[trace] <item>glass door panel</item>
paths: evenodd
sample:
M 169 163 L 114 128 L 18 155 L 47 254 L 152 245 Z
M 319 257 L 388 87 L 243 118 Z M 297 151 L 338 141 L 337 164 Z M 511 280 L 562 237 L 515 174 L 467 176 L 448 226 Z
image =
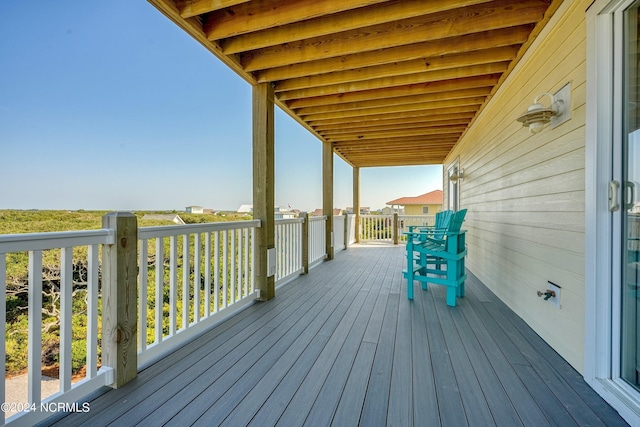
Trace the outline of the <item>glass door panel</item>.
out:
M 623 117 L 622 160 L 621 170 L 617 174 L 621 179 L 621 187 L 622 191 L 620 209 L 616 214 L 621 215 L 621 234 L 620 238 L 621 248 L 622 307 L 621 350 L 621 377 L 634 387 L 640 390 L 640 206 L 637 195 L 640 178 L 640 110 L 638 110 L 640 82 L 639 61 L 640 42 L 638 38 L 640 31 L 638 8 L 640 7 L 640 1 L 636 1 L 624 12 L 623 67 L 624 72 L 623 89 Z

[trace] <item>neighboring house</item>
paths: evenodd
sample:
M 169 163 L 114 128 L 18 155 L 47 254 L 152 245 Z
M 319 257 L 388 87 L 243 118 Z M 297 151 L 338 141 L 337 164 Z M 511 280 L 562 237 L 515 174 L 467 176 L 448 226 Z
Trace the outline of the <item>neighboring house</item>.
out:
M 363 215 L 367 215 L 371 213 L 370 207 L 360 207 L 360 214 Z M 345 210 L 345 212 L 349 214 L 353 214 L 354 212 L 353 207 L 347 207 Z
M 204 212 L 204 211 L 203 207 L 199 206 L 189 206 L 187 207 L 186 208 L 186 212 L 190 214 L 203 214 Z
M 396 214 L 396 210 L 391 207 L 387 206 L 381 210 L 381 214 L 384 215 L 393 215 L 395 212 Z M 404 214 L 404 210 L 400 210 L 402 211 L 398 212 L 401 216 L 402 215 Z
M 253 211 L 253 205 L 249 204 L 244 204 L 246 205 L 242 205 L 238 208 L 237 213 L 252 213 Z
M 275 218 L 276 220 L 281 219 L 293 219 L 297 217 L 297 216 L 294 212 L 288 211 L 281 211 L 279 210 L 275 212 Z
M 419 196 L 411 197 L 404 197 L 387 202 L 386 204 L 391 206 L 394 210 L 394 212 L 399 212 L 400 207 L 404 207 L 404 215 L 433 215 L 442 210 L 443 204 L 443 190 L 435 190 Z
M 324 215 L 323 213 L 323 209 L 319 208 L 317 209 L 316 209 L 310 214 L 313 216 L 320 216 Z M 343 214 L 343 210 L 338 208 L 334 208 L 333 211 L 333 216 L 338 216 Z

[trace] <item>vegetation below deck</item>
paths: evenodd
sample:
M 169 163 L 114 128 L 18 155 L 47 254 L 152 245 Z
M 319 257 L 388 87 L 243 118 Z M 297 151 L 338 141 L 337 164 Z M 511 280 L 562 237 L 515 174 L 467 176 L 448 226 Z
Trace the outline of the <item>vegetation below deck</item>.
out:
M 24 372 L 27 368 L 28 324 L 28 252 L 6 254 L 7 273 L 6 279 L 7 313 L 7 327 L 5 340 L 7 356 L 6 363 L 6 375 L 15 375 Z M 102 225 L 102 217 L 108 211 L 0 210 L 0 234 L 12 234 L 101 229 Z M 60 341 L 60 250 L 43 250 L 43 302 L 42 313 L 43 349 L 42 364 L 46 367 L 54 367 L 58 364 Z M 87 321 L 87 247 L 75 247 L 73 253 L 73 314 L 72 368 L 75 373 L 85 367 L 86 353 Z M 214 222 L 251 220 L 251 215 L 228 212 L 216 214 L 187 214 L 183 212 L 154 212 L 134 212 L 138 218 L 138 227 L 155 226 L 174 226 L 173 221 L 141 219 L 148 214 L 177 214 L 187 224 Z M 155 279 L 155 245 L 149 245 L 149 286 L 153 288 Z M 169 297 L 168 293 L 164 296 L 163 309 L 168 311 Z M 182 277 L 182 266 L 179 259 L 178 263 L 179 277 Z M 164 242 L 166 258 L 169 242 Z M 177 313 L 183 313 L 180 306 Z M 168 325 L 163 325 L 163 329 L 168 329 Z M 149 320 L 153 324 L 153 315 Z

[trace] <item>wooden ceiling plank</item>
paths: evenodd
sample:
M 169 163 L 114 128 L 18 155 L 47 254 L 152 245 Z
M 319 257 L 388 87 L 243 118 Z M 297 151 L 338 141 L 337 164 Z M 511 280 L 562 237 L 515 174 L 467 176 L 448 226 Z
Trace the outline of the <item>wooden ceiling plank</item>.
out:
M 226 54 L 244 52 L 301 40 L 319 37 L 338 32 L 342 32 L 385 23 L 412 18 L 476 4 L 486 3 L 493 0 L 440 0 L 436 2 L 429 2 L 422 0 L 396 0 L 385 2 L 372 7 L 346 11 L 277 27 L 271 27 L 258 31 L 249 31 L 245 34 L 227 38 L 221 43 Z
M 380 120 L 373 122 L 352 123 L 348 125 L 344 124 L 323 124 L 319 125 L 315 128 L 317 132 L 321 133 L 326 132 L 361 132 L 367 129 L 375 130 L 379 129 L 418 126 L 428 126 L 432 123 L 438 123 L 450 121 L 470 121 L 474 116 L 474 111 L 451 114 L 435 114 L 425 112 L 425 115 L 412 117 L 404 117 L 386 120 Z
M 398 131 L 410 129 L 424 129 L 452 125 L 462 125 L 466 126 L 470 120 L 469 118 L 461 118 L 463 119 L 447 120 L 442 120 L 431 122 L 424 122 L 420 121 L 409 124 L 398 124 L 368 127 L 344 127 L 340 129 L 328 130 L 319 132 L 322 136 L 329 135 L 358 135 L 367 132 L 383 132 Z
M 402 113 L 416 111 L 439 110 L 437 109 L 475 105 L 480 105 L 485 102 L 485 97 L 471 97 L 469 98 L 464 98 L 426 102 L 413 104 L 407 104 L 389 105 L 380 107 L 357 110 L 352 110 L 331 112 L 314 114 L 302 117 L 305 121 L 317 123 L 326 120 L 341 118 L 365 118 L 371 116 L 385 114 Z
M 203 14 L 249 2 L 251 0 L 177 0 L 175 3 L 181 17 L 186 18 L 197 16 Z
M 359 135 L 365 132 L 386 133 L 386 132 L 401 131 L 413 129 L 425 129 L 451 125 L 462 125 L 466 126 L 471 119 L 467 118 L 465 119 L 436 121 L 431 123 L 427 122 L 423 122 L 415 123 L 410 126 L 404 124 L 380 126 L 375 127 L 354 129 L 345 128 L 338 130 L 319 132 L 323 137 L 330 135 L 333 137 L 347 137 Z
M 270 82 L 287 79 L 321 74 L 387 64 L 395 62 L 407 61 L 436 56 L 462 53 L 494 47 L 520 45 L 525 42 L 533 26 L 528 25 L 483 32 L 439 40 L 413 44 L 339 57 L 306 62 L 256 71 L 255 75 L 258 82 Z
M 410 137 L 419 138 L 429 136 L 430 134 L 418 131 L 401 131 L 401 132 L 373 134 L 362 134 L 360 138 L 327 138 L 327 140 L 333 143 L 352 141 L 375 141 L 379 140 L 384 141 L 390 141 L 396 138 Z M 431 135 L 440 138 L 455 138 L 456 142 L 466 127 L 457 127 L 455 132 L 441 131 L 434 131 Z
M 449 108 L 445 108 L 433 111 L 414 111 L 395 113 L 384 114 L 372 116 L 348 118 L 339 118 L 323 121 L 316 122 L 312 121 L 308 122 L 307 124 L 315 129 L 315 126 L 324 125 L 335 125 L 337 124 L 354 126 L 368 123 L 373 124 L 396 119 L 402 119 L 410 117 L 425 117 L 429 115 L 438 115 L 436 114 L 446 115 L 454 113 L 475 113 L 479 107 L 479 105 L 473 105 L 469 106 L 464 106 Z
M 315 0 L 311 1 L 303 0 L 255 0 L 224 10 L 215 11 L 206 15 L 204 21 L 204 30 L 210 40 L 216 40 L 276 27 L 340 12 L 382 3 L 388 0 Z
M 286 104 L 289 108 L 295 110 L 306 107 L 338 104 L 345 103 L 365 102 L 373 100 L 385 100 L 397 97 L 411 96 L 417 94 L 431 94 L 435 93 L 482 87 L 493 87 L 499 79 L 499 74 L 493 75 L 484 75 L 424 83 L 380 89 L 375 89 L 350 93 L 342 93 L 333 95 L 296 99 L 289 100 Z
M 331 85 L 280 92 L 276 94 L 277 98 L 283 101 L 308 97 L 332 95 L 336 94 L 394 87 L 399 86 L 404 86 L 437 81 L 500 73 L 505 71 L 509 65 L 508 61 L 498 63 L 484 64 L 441 70 L 431 71 L 415 74 L 393 77 L 388 77 L 357 82 L 350 84 L 341 84 Z
M 496 63 L 510 61 L 516 57 L 519 46 L 507 46 L 457 54 L 406 61 L 383 65 L 298 78 L 276 82 L 274 87 L 276 92 L 347 83 L 414 74 L 464 67 L 475 65 Z
M 302 108 L 294 111 L 300 116 L 304 116 L 321 113 L 354 110 L 360 110 L 385 106 L 403 104 L 417 104 L 421 103 L 483 96 L 485 97 L 491 93 L 491 86 L 482 87 L 435 93 L 390 98 L 386 99 L 378 99 L 367 101 L 329 105 Z
M 309 39 L 240 54 L 245 70 L 250 72 L 300 63 L 315 60 L 354 54 L 369 51 L 443 39 L 450 37 L 535 23 L 541 18 L 546 7 L 543 1 L 531 0 L 515 3 L 506 0 L 488 4 L 458 9 L 440 14 L 433 14 L 433 20 L 422 17 L 375 26 L 360 30 L 346 31 L 329 36 Z
M 466 126 L 451 126 L 450 129 L 419 130 L 409 130 L 396 132 L 382 133 L 364 133 L 355 137 L 337 138 L 328 137 L 327 140 L 334 143 L 350 141 L 374 141 L 379 140 L 386 141 L 390 141 L 396 138 L 417 138 L 429 136 L 443 137 L 450 136 L 458 138 L 466 128 Z

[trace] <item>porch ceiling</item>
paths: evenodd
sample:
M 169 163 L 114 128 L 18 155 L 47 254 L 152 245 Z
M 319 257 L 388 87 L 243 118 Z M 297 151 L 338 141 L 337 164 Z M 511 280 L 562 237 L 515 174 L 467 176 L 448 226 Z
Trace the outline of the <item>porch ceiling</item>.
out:
M 559 5 L 562 0 L 438 0 L 148 0 L 152 4 L 251 84 L 268 82 L 273 84 L 278 105 L 322 140 L 333 143 L 334 151 L 352 166 L 363 167 L 436 164 L 441 163 Z

